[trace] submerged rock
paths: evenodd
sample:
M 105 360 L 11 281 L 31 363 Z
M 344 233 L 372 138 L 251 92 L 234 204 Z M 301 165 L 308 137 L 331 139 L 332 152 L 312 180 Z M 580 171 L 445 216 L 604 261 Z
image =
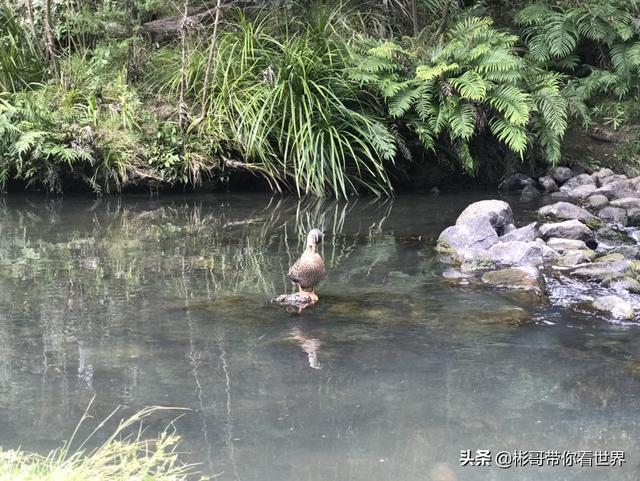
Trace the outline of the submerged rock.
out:
M 537 268 L 529 266 L 522 266 L 518 267 L 512 267 L 484 273 L 482 277 L 482 281 L 487 284 L 496 287 L 512 289 L 518 289 L 533 290 L 539 295 L 544 294 L 544 280 L 540 272 Z
M 607 279 L 603 280 L 603 285 L 614 289 L 626 291 L 635 294 L 640 294 L 640 283 L 635 278 L 628 276 L 618 278 L 614 277 Z
M 536 200 L 540 198 L 542 194 L 537 188 L 532 185 L 527 185 L 529 186 L 525 186 L 521 193 L 520 200 L 526 202 Z
M 563 222 L 544 224 L 540 227 L 539 231 L 542 238 L 546 240 L 554 237 L 558 237 L 568 239 L 573 239 L 585 241 L 585 242 L 590 241 L 594 238 L 594 232 L 578 220 L 569 220 Z
M 563 201 L 553 204 L 544 206 L 539 209 L 538 212 L 539 217 L 546 219 L 557 220 L 571 220 L 576 219 L 583 222 L 589 219 L 595 218 L 595 216 L 585 209 L 568 202 L 561 202 Z
M 630 302 L 617 296 L 611 295 L 596 298 L 593 302 L 592 305 L 595 309 L 606 312 L 616 319 L 631 320 L 635 318 L 635 312 Z
M 560 166 L 553 169 L 550 174 L 554 181 L 559 185 L 564 183 L 574 176 L 573 172 L 569 167 Z
M 490 224 L 500 236 L 507 226 L 514 224 L 514 220 L 512 210 L 509 204 L 500 200 L 483 200 L 469 205 L 458 217 L 456 221 L 456 225 L 467 224 L 471 222 L 475 222 L 482 217 L 488 218 Z

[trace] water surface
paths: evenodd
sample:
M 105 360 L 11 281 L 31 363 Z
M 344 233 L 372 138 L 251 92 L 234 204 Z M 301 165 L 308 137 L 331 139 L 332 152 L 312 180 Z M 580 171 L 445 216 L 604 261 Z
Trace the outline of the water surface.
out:
M 632 480 L 638 479 L 640 432 L 640 328 L 610 324 L 593 316 L 543 304 L 510 293 L 477 288 L 444 278 L 432 247 L 438 235 L 469 202 L 493 196 L 484 192 L 439 196 L 403 196 L 387 201 L 365 199 L 343 202 L 241 195 L 110 198 L 94 202 L 85 198 L 56 199 L 9 197 L 0 200 L 0 446 L 48 451 L 67 439 L 92 398 L 91 414 L 100 420 L 120 404 L 125 415 L 148 405 L 179 406 L 192 409 L 175 423 L 192 461 L 202 462 L 201 471 L 226 481 L 351 480 Z M 531 468 L 460 467 L 462 449 L 517 450 L 625 450 L 627 463 L 621 468 Z M 303 248 L 305 231 L 319 225 L 326 233 L 322 250 L 330 276 L 319 289 L 321 304 L 299 316 L 267 303 L 268 298 L 292 289 L 285 272 Z M 518 223 L 527 222 L 536 206 L 514 203 Z M 151 434 L 178 414 L 167 414 L 151 421 Z

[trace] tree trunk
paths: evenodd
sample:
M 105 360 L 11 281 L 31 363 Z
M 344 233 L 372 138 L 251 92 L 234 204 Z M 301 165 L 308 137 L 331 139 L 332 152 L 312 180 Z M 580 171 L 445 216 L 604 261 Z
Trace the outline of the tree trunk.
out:
M 413 33 L 414 37 L 418 37 L 419 33 L 418 12 L 417 0 L 411 0 L 411 17 L 412 21 Z
M 208 58 L 205 73 L 204 83 L 202 97 L 202 106 L 203 114 L 206 110 L 210 86 L 210 78 L 211 72 L 215 58 L 215 51 L 217 40 L 218 25 L 220 16 L 221 0 L 218 0 L 215 8 L 215 15 L 210 45 Z
M 52 0 L 46 0 L 45 5 L 44 27 L 45 35 L 45 48 L 50 65 L 56 78 L 59 79 L 60 75 L 58 60 L 53 33 L 53 25 L 51 11 L 51 4 Z

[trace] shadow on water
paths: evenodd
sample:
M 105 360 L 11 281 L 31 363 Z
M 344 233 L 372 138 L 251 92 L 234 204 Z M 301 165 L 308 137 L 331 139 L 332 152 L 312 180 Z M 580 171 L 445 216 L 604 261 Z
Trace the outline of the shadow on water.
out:
M 159 200 L 136 197 L 109 198 L 92 203 L 84 199 L 3 198 L 0 207 L 0 445 L 47 451 L 67 438 L 94 394 L 93 416 L 103 419 L 117 404 L 132 412 L 146 405 L 185 406 L 193 410 L 176 423 L 194 462 L 204 462 L 202 470 L 224 480 L 409 480 L 540 479 L 637 479 L 639 443 L 640 336 L 636 328 L 613 326 L 581 314 L 445 279 L 433 250 L 435 239 L 468 203 L 489 195 L 474 193 L 436 197 L 410 196 L 387 200 L 323 201 L 248 195 L 171 197 Z M 523 450 L 627 450 L 627 464 L 621 468 L 460 468 L 460 449 Z M 272 296 L 293 290 L 285 274 L 303 247 L 305 233 L 313 226 L 326 231 L 322 250 L 330 275 L 319 290 L 322 302 L 302 315 L 292 315 L 266 301 Z M 530 218 L 535 207 L 523 205 L 516 213 L 521 223 Z M 156 420 L 160 427 L 174 416 Z

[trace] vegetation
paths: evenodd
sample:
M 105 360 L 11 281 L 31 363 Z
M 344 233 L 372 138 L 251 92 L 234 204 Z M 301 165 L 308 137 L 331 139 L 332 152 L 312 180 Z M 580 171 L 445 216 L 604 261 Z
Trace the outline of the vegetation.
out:
M 640 46 L 640 7 L 637 1 L 597 0 L 543 4 L 515 4 L 513 15 L 504 13 L 500 2 L 488 3 L 428 0 L 334 3 L 251 1 L 232 7 L 222 0 L 175 3 L 158 0 L 62 2 L 28 0 L 17 5 L 5 1 L 0 11 L 0 186 L 16 183 L 56 192 L 79 187 L 107 193 L 134 188 L 212 188 L 251 174 L 263 179 L 273 190 L 339 196 L 360 192 L 390 193 L 405 171 L 438 162 L 452 171 L 481 176 L 498 161 L 501 170 L 524 162 L 534 165 L 561 161 L 564 134 L 571 123 L 587 126 L 594 120 L 614 129 L 635 121 L 634 102 L 639 94 Z M 635 140 L 627 147 L 625 158 L 636 157 Z
M 117 409 L 93 431 L 78 447 L 74 447 L 75 436 L 83 423 L 88 419 L 86 412 L 70 440 L 62 448 L 52 451 L 47 457 L 19 450 L 0 451 L 0 480 L 5 481 L 96 481 L 127 480 L 136 479 L 152 481 L 181 481 L 193 478 L 194 473 L 193 466 L 179 464 L 176 448 L 179 442 L 179 436 L 165 430 L 156 439 L 144 440 L 139 426 L 147 417 L 164 408 L 154 407 L 145 409 L 127 419 L 121 421 L 115 431 L 97 448 L 89 449 L 88 446 L 107 421 L 116 414 Z M 136 435 L 126 435 L 133 427 Z

